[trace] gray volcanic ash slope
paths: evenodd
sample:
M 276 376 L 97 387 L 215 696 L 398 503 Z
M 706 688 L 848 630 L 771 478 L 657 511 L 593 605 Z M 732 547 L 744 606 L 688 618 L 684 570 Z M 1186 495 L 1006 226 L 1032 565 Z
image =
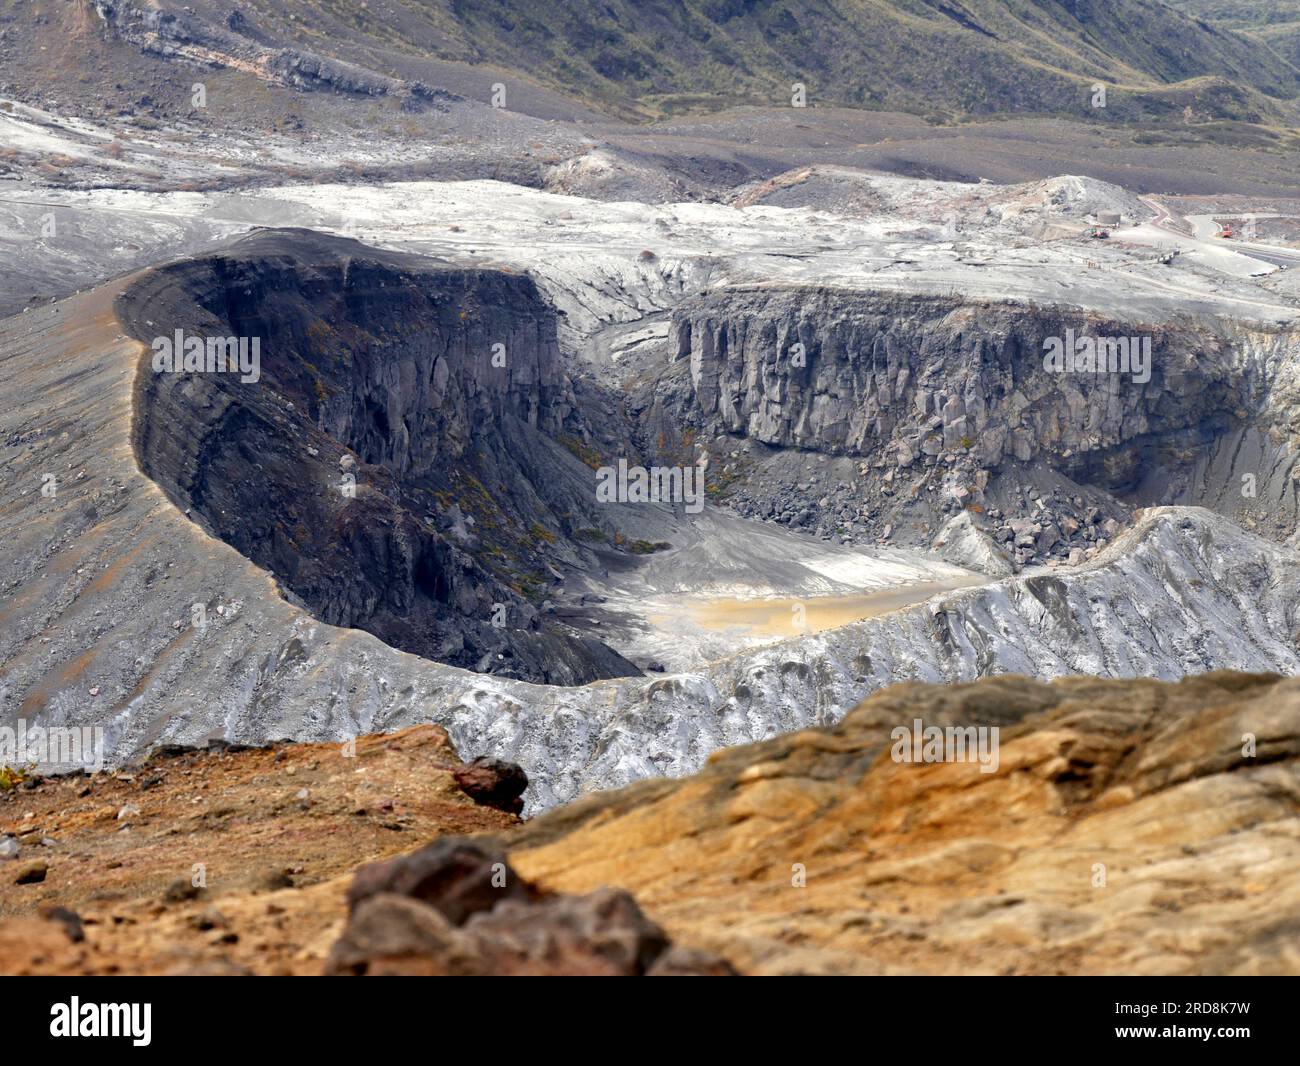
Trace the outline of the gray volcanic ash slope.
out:
M 521 762 L 535 781 L 531 802 L 544 807 L 591 789 L 696 769 L 713 749 L 836 718 L 866 693 L 899 679 L 954 680 L 1013 670 L 1049 677 L 1078 672 L 1171 677 L 1218 667 L 1293 672 L 1299 667 L 1300 563 L 1294 550 L 1242 532 L 1226 519 L 1198 509 L 1154 509 L 1083 568 L 1011 578 L 850 625 L 750 650 L 674 676 L 613 678 L 582 686 L 544 686 L 472 672 L 398 650 L 369 632 L 332 625 L 320 615 L 364 603 L 376 618 L 405 605 L 381 602 L 371 576 L 348 567 L 381 560 L 418 584 L 417 548 L 437 564 L 455 556 L 457 536 L 434 526 L 388 553 L 383 540 L 348 540 L 345 501 L 311 502 L 315 477 L 333 483 L 345 439 L 371 492 L 372 539 L 425 519 L 398 475 L 434 463 L 425 449 L 448 446 L 434 422 L 402 448 L 359 415 L 382 397 L 367 350 L 430 371 L 440 357 L 465 372 L 453 342 L 462 320 L 438 318 L 436 297 L 474 290 L 533 309 L 528 335 L 545 319 L 520 277 L 452 271 L 305 234 L 272 234 L 0 323 L 0 349 L 13 400 L 3 411 L 5 497 L 0 538 L 6 546 L 0 578 L 0 713 L 8 720 L 108 726 L 112 758 L 119 761 L 162 741 L 333 739 L 425 721 L 444 723 L 465 754 L 488 751 Z M 147 347 L 126 337 L 118 313 L 141 335 L 157 329 L 168 306 L 192 329 L 268 330 L 281 342 L 303 329 L 288 367 L 264 362 L 268 386 L 255 402 L 241 399 L 225 384 L 155 377 Z M 525 463 L 503 426 L 525 426 L 524 443 L 543 455 L 555 442 L 529 420 L 527 403 L 505 386 L 465 402 L 484 404 L 474 439 L 501 462 Z M 309 323 L 353 331 L 354 377 L 330 366 L 304 339 Z M 297 477 L 299 492 L 288 504 L 314 523 L 298 541 L 323 554 L 279 555 L 295 530 L 259 508 Z M 547 381 L 545 344 L 529 355 L 527 397 Z M 483 563 L 457 579 L 496 596 L 500 582 Z M 377 297 L 366 313 L 348 309 L 349 284 Z M 350 592 L 331 601 L 320 559 Z M 420 328 L 380 344 L 394 316 Z M 310 362 L 323 379 L 325 399 L 298 377 Z M 440 623 L 463 625 L 453 605 L 435 597 Z M 420 411 L 388 406 L 389 428 Z M 589 489 L 592 471 L 556 460 Z M 515 468 L 523 484 L 537 485 L 537 470 Z M 336 274 L 347 261 L 359 272 L 353 281 Z M 57 493 L 41 494 L 46 475 L 55 476 Z M 154 294 L 135 309 L 129 292 Z M 205 623 L 194 625 L 194 604 L 204 605 Z M 273 305 L 283 326 L 261 319 Z M 228 435 L 240 426 L 249 446 Z

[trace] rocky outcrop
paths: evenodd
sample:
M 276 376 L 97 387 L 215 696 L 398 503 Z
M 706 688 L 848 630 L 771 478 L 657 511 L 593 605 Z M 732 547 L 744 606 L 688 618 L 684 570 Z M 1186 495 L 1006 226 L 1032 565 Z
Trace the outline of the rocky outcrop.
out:
M 528 786 L 528 778 L 523 769 L 516 764 L 492 757 L 482 756 L 457 768 L 454 777 L 464 792 L 478 803 L 516 814 L 521 813 L 524 805 L 523 794 Z
M 932 545 L 933 550 L 942 558 L 954 564 L 996 577 L 1005 577 L 1015 572 L 1015 568 L 1007 555 L 992 538 L 977 527 L 969 512 L 962 511 L 947 522 L 940 531 Z
M 706 953 L 673 948 L 662 930 L 642 913 L 635 900 L 625 892 L 601 889 L 582 896 L 542 894 L 522 880 L 502 854 L 467 840 L 445 839 L 417 852 L 385 863 L 381 869 L 361 868 L 349 892 L 350 918 L 327 961 L 325 972 L 332 975 L 370 976 L 422 975 L 431 976 L 599 976 L 722 975 L 735 973 L 724 960 Z
M 1011 675 L 953 687 L 906 683 L 875 694 L 835 726 L 798 732 L 715 754 L 696 777 L 595 794 L 526 824 L 506 837 L 511 861 L 523 876 L 550 890 L 583 893 L 598 885 L 628 889 L 669 934 L 726 956 L 745 973 L 988 974 L 1293 974 L 1300 971 L 1300 943 L 1292 916 L 1300 905 L 1300 680 L 1216 672 L 1175 683 L 1068 678 L 1048 685 Z M 997 757 L 994 771 L 952 743 L 958 731 L 974 740 L 981 729 Z M 929 759 L 901 743 L 919 727 L 944 737 Z
M 146 6 L 124 0 L 94 0 L 94 10 L 110 32 L 149 54 L 215 67 L 229 67 L 304 91 L 325 91 L 367 96 L 402 96 L 406 105 L 417 109 L 439 100 L 461 99 L 443 90 L 433 90 L 419 82 L 408 82 L 334 58 L 295 48 L 273 47 L 262 40 L 255 26 L 238 10 L 232 11 L 222 27 L 196 16 L 191 9 L 167 9 L 154 5 Z
M 538 893 L 507 869 L 504 854 L 491 852 L 463 838 L 446 837 L 426 846 L 413 853 L 360 867 L 347 891 L 348 910 L 353 913 L 370 898 L 386 895 L 397 895 L 428 904 L 454 925 L 462 925 L 473 914 L 490 910 L 499 902 L 509 900 L 533 902 Z
M 628 892 L 598 890 L 582 896 L 555 896 L 530 905 L 502 901 L 491 911 L 474 915 L 461 929 L 451 924 L 439 911 L 400 896 L 380 895 L 363 902 L 353 915 L 327 961 L 326 975 L 340 976 L 736 976 L 728 962 L 711 953 L 673 948 L 659 926 L 647 919 Z
M 1235 514 L 1255 498 L 1243 495 L 1241 477 L 1248 473 L 1287 515 L 1295 516 L 1299 483 L 1285 479 L 1295 460 L 1269 453 L 1294 434 L 1295 406 L 1287 370 L 1300 344 L 1286 329 L 1250 329 L 1212 316 L 1151 322 L 1123 321 L 1069 309 L 914 294 L 736 286 L 687 300 L 673 312 L 672 357 L 690 373 L 664 372 L 653 394 L 638 399 L 649 417 L 776 447 L 803 449 L 857 460 L 851 492 L 836 495 L 834 483 L 812 485 L 810 494 L 830 509 L 830 527 L 864 523 L 886 536 L 919 528 L 933 535 L 957 510 L 966 509 L 1022 563 L 1089 554 L 1105 536 L 1084 537 L 1104 518 L 1127 519 L 1125 504 L 1205 503 Z M 1145 368 L 1131 361 L 1124 373 L 1057 372 L 1044 365 L 1052 338 L 1065 343 L 1087 337 L 1105 354 L 1104 340 L 1121 337 L 1150 348 Z M 750 476 L 718 488 L 742 511 L 805 526 L 815 519 L 774 491 L 768 464 L 758 463 Z M 1238 444 L 1247 431 L 1251 442 L 1272 435 L 1272 449 Z M 1012 520 L 1037 526 L 1013 529 Z
M 1048 684 L 1014 675 L 955 685 L 904 683 L 874 694 L 839 721 L 718 752 L 693 776 L 595 793 L 528 822 L 473 804 L 452 780 L 458 756 L 437 726 L 357 739 L 354 748 L 290 744 L 163 751 L 126 771 L 32 780 L 30 787 L 0 791 L 0 830 L 23 849 L 17 861 L 0 861 L 0 955 L 8 972 L 84 974 L 734 974 L 1296 974 L 1300 969 L 1294 914 L 1300 902 L 1300 679 L 1218 672 L 1171 682 L 1070 677 Z M 19 869 L 48 866 L 44 881 L 18 878 Z

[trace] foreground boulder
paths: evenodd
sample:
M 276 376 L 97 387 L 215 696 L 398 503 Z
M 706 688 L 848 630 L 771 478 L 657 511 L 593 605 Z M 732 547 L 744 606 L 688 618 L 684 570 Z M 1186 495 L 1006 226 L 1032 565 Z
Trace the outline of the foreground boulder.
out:
M 412 899 L 432 906 L 454 925 L 461 925 L 474 913 L 487 910 L 504 900 L 530 902 L 536 898 L 535 891 L 510 870 L 503 853 L 492 851 L 464 838 L 444 837 L 413 853 L 360 867 L 347 893 L 350 913 L 370 897 L 387 894 Z
M 465 793 L 477 803 L 514 814 L 521 814 L 524 802 L 522 796 L 528 785 L 527 773 L 515 763 L 493 757 L 481 756 L 471 761 L 463 764 L 454 771 L 455 780 Z
M 360 869 L 349 891 L 350 917 L 326 964 L 326 974 L 369 976 L 425 975 L 442 976 L 577 975 L 590 976 L 733 975 L 735 971 L 722 958 L 703 952 L 673 948 L 663 930 L 645 916 L 629 892 L 603 888 L 584 895 L 543 895 L 522 880 L 497 852 L 471 841 L 446 838 L 410 855 Z

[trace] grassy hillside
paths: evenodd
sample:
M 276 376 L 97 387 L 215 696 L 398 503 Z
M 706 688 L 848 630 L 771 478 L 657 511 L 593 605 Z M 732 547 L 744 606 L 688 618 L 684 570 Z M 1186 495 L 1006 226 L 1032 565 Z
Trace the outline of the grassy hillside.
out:
M 1202 18 L 1227 29 L 1238 31 L 1256 38 L 1293 64 L 1300 64 L 1300 0 L 1166 0 L 1170 5 L 1186 14 Z
M 954 114 L 1043 113 L 1089 113 L 1089 86 L 1096 80 L 1111 86 L 1111 117 L 1157 116 L 1190 105 L 1213 117 L 1266 121 L 1277 119 L 1300 89 L 1296 68 L 1256 40 L 1176 11 L 1157 0 L 545 0 L 391 0 L 383 5 L 360 0 L 242 0 L 239 7 L 248 25 L 267 35 L 383 69 L 433 57 L 519 70 L 548 85 L 619 113 L 646 116 L 744 103 L 787 104 L 794 81 L 806 84 L 810 103 Z M 217 20 L 229 17 L 229 0 L 191 0 L 194 12 Z M 1168 90 L 1188 82 L 1185 92 Z

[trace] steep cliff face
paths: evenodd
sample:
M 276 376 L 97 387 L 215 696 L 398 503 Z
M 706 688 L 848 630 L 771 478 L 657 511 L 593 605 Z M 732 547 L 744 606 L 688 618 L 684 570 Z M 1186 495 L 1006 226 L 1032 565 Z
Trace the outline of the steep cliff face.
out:
M 527 769 L 532 809 L 547 808 L 585 791 L 698 770 L 716 748 L 832 721 L 876 688 L 900 680 L 951 682 L 1011 671 L 1046 678 L 1078 673 L 1172 679 L 1215 668 L 1300 673 L 1300 557 L 1288 547 L 1245 533 L 1229 519 L 1196 509 L 1159 509 L 1143 516 L 1089 565 L 950 593 L 918 606 L 750 651 L 674 676 L 621 678 L 573 688 L 484 675 L 400 652 L 376 635 L 386 603 L 358 629 L 330 625 L 292 589 L 289 573 L 270 565 L 289 598 L 275 594 L 266 568 L 206 531 L 227 512 L 250 515 L 249 535 L 265 551 L 295 532 L 301 514 L 309 548 L 326 549 L 334 527 L 341 444 L 331 444 L 308 418 L 292 422 L 286 401 L 242 413 L 257 435 L 224 432 L 220 411 L 240 412 L 221 389 L 196 395 L 188 416 L 140 406 L 141 346 L 123 336 L 116 296 L 141 281 L 125 280 L 0 323 L 0 349 L 13 402 L 0 408 L 6 476 L 15 489 L 0 524 L 0 721 L 103 727 L 106 760 L 114 766 L 163 742 L 335 740 L 432 721 L 445 725 L 460 752 L 507 757 Z M 567 452 L 516 417 L 517 445 L 484 451 L 497 462 L 535 470 L 529 482 L 552 501 L 566 493 Z M 348 542 L 338 565 L 321 563 L 316 589 L 341 587 L 377 594 L 400 584 L 385 568 L 364 574 Z M 211 445 L 186 444 L 196 469 L 166 471 L 165 456 L 139 448 L 141 432 L 163 441 L 210 437 Z M 357 462 L 358 500 L 386 485 L 384 468 Z M 466 644 L 492 637 L 449 609 L 437 615 L 450 630 L 464 623 Z M 161 330 L 166 304 L 156 299 L 137 311 L 150 336 Z M 500 633 L 499 654 L 521 654 L 533 629 Z M 180 484 L 206 484 L 213 492 L 202 509 L 177 490 Z M 482 562 L 461 581 L 495 580 Z M 541 632 L 577 653 L 582 650 L 562 633 Z M 432 531 L 474 559 L 450 530 Z M 583 468 L 579 495 L 590 498 L 590 471 Z M 205 605 L 206 625 L 194 624 L 193 605 Z M 49 473 L 57 476 L 57 494 L 42 494 Z
M 1118 490 L 1132 484 L 1154 447 L 1215 432 L 1232 420 L 1243 420 L 1260 395 L 1226 335 L 1184 325 L 1153 328 L 1052 309 L 974 305 L 961 300 L 915 295 L 742 289 L 711 293 L 679 308 L 674 321 L 677 357 L 689 359 L 692 397 L 696 411 L 727 429 L 768 443 L 874 457 L 889 454 L 901 468 L 942 452 L 968 453 L 985 465 L 1040 459 Z M 1044 342 L 1073 336 L 1144 338 L 1152 349 L 1150 381 L 1128 373 L 1050 373 L 1044 369 Z
M 1066 495 L 1089 490 L 1130 503 L 1231 503 L 1228 481 L 1244 473 L 1230 458 L 1206 465 L 1222 440 L 1249 430 L 1274 436 L 1274 450 L 1289 433 L 1294 405 L 1269 388 L 1280 368 L 1296 361 L 1300 340 L 1283 330 L 1253 330 L 1208 317 L 1150 324 L 1111 320 L 1066 308 L 976 304 L 959 298 L 834 290 L 743 287 L 712 292 L 685 302 L 674 312 L 670 341 L 675 366 L 662 375 L 654 397 L 641 399 L 660 416 L 770 446 L 861 458 L 855 490 L 873 503 L 879 521 L 892 522 L 923 491 L 940 490 L 926 525 L 969 504 L 1016 518 L 1018 491 L 999 491 L 999 475 L 1017 468 L 1065 483 Z M 1044 363 L 1058 341 L 1064 349 L 1090 342 L 1102 360 L 1112 339 L 1123 339 L 1131 353 L 1115 373 L 1050 370 Z M 1295 484 L 1286 475 L 1292 463 L 1256 445 L 1261 468 L 1256 473 L 1278 505 L 1295 514 Z M 1073 522 L 1082 525 L 1087 506 L 1081 498 Z M 1069 539 L 1058 530 L 1052 537 L 1063 548 Z
M 284 232 L 256 235 L 221 254 L 180 263 L 147 275 L 120 303 L 131 333 L 164 352 L 181 338 L 232 338 L 260 356 L 255 372 L 176 373 L 145 365 L 138 380 L 136 446 L 144 470 L 215 533 L 277 576 L 283 586 L 331 624 L 365 628 L 398 647 L 441 660 L 530 679 L 571 683 L 636 672 L 616 654 L 590 638 L 538 633 L 537 602 L 565 549 L 557 530 L 595 504 L 582 481 L 588 472 L 549 437 L 581 427 L 559 358 L 553 313 L 526 277 L 488 271 L 438 269 L 427 261 L 373 253 L 350 242 Z

